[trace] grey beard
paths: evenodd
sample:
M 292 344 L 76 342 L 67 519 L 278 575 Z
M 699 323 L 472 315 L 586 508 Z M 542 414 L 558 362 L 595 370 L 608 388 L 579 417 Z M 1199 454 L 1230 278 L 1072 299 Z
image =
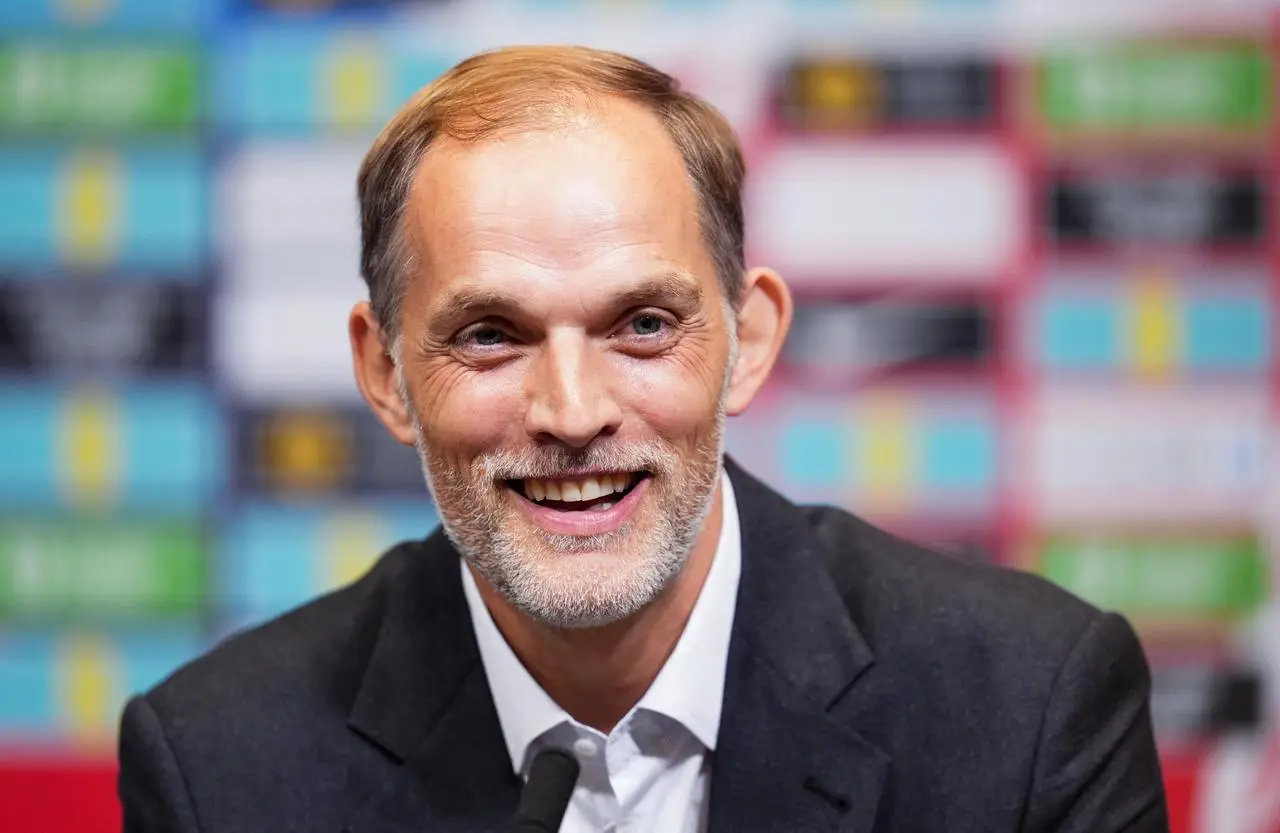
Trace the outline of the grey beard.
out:
M 428 447 L 399 362 L 399 343 L 392 348 L 398 392 L 411 418 L 422 471 L 438 507 L 442 529 L 460 554 L 503 598 L 537 622 L 559 629 L 597 628 L 629 618 L 657 598 L 686 565 L 712 507 L 724 451 L 725 404 L 738 352 L 736 332 L 731 331 L 729 356 L 716 409 L 711 440 L 695 450 L 694 458 L 683 460 L 675 450 L 657 441 L 610 451 L 563 452 L 562 457 L 595 459 L 594 467 L 616 470 L 649 470 L 661 476 L 669 490 L 649 496 L 658 502 L 658 516 L 649 529 L 637 529 L 632 522 L 615 532 L 590 538 L 537 532 L 532 540 L 520 541 L 512 530 L 496 523 L 501 508 L 487 487 L 496 480 L 540 476 L 540 470 L 561 471 L 564 466 L 547 462 L 548 455 L 514 455 L 501 452 L 481 458 L 473 465 L 470 479 L 437 460 Z M 596 560 L 590 552 L 612 549 L 629 540 L 631 550 Z
M 494 482 L 479 471 L 471 481 L 442 465 L 435 465 L 419 429 L 417 446 L 424 476 L 436 499 L 444 532 L 464 559 L 506 600 L 534 620 L 558 629 L 596 628 L 629 618 L 657 598 L 686 564 L 712 506 L 723 452 L 723 407 L 717 417 L 714 443 L 679 468 L 664 467 L 669 476 L 684 472 L 689 479 L 675 492 L 666 491 L 651 496 L 660 502 L 658 516 L 646 530 L 629 523 L 618 531 L 590 538 L 537 532 L 532 539 L 523 541 L 496 523 L 496 513 L 502 510 L 485 495 L 477 494 L 472 484 Z M 613 550 L 624 542 L 630 543 L 629 551 L 595 558 L 588 553 Z

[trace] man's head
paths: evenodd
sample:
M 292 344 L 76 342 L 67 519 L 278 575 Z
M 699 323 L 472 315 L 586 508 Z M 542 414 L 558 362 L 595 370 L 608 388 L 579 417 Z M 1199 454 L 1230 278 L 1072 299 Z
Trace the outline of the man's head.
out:
M 766 378 L 786 333 L 791 305 L 784 285 L 772 271 L 742 269 L 742 156 L 732 130 L 715 110 L 679 90 L 674 79 L 624 56 L 576 48 L 520 48 L 482 54 L 459 65 L 417 95 L 380 135 L 359 173 L 364 273 L 372 301 L 353 310 L 350 331 L 360 390 L 394 437 L 417 447 L 446 531 L 477 572 L 507 600 L 540 622 L 563 627 L 601 626 L 628 617 L 653 600 L 686 563 L 714 499 L 726 415 L 743 411 Z

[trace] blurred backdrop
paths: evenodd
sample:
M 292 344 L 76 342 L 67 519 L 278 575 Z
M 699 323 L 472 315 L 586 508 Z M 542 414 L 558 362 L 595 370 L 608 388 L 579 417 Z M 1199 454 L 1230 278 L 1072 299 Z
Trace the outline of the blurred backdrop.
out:
M 122 701 L 219 639 L 360 575 L 389 542 L 424 535 L 436 521 L 415 460 L 367 416 L 353 385 L 343 322 L 363 290 L 358 273 L 354 170 L 377 129 L 411 93 L 471 51 L 511 42 L 579 42 L 620 49 L 658 63 L 720 107 L 738 127 L 749 154 L 749 258 L 782 270 L 799 298 L 795 328 L 771 388 L 731 429 L 730 447 L 749 468 L 796 499 L 840 503 L 900 533 L 956 553 L 1033 570 L 1136 622 L 1155 670 L 1154 708 L 1177 832 L 1280 832 L 1280 614 L 1273 585 L 1280 518 L 1280 391 L 1275 99 L 1280 20 L 1261 3 L 1025 0 L 532 0 L 399 3 L 357 0 L 6 0 L 0 3 L 0 830 L 82 833 L 115 829 L 113 741 Z

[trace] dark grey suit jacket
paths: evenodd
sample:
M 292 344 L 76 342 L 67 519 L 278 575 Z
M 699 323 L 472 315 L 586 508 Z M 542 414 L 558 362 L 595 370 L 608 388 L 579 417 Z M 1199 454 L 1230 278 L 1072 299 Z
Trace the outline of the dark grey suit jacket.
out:
M 898 540 L 837 509 L 797 507 L 729 463 L 741 515 L 743 566 L 709 799 L 711 833 L 949 833 L 1167 831 L 1168 822 L 1149 714 L 1149 671 L 1134 633 L 1122 618 L 1100 612 L 1033 576 L 946 559 Z M 128 832 L 289 833 L 453 833 L 504 829 L 519 796 L 465 603 L 454 549 L 438 534 L 391 549 L 364 579 L 224 644 L 128 705 L 122 720 L 119 787 Z

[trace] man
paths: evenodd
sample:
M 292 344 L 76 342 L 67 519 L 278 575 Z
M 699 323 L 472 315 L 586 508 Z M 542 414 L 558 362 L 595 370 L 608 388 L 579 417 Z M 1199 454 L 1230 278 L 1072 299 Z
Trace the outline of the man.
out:
M 414 98 L 377 139 L 359 174 L 364 274 L 372 299 L 352 312 L 349 331 L 360 392 L 392 435 L 418 449 L 445 531 L 392 549 L 364 579 L 221 646 L 126 707 L 120 745 L 126 830 L 140 831 L 474 831 L 506 828 L 532 758 L 547 747 L 571 750 L 582 766 L 561 830 L 752 832 L 871 831 L 1160 831 L 1168 828 L 1148 709 L 1149 673 L 1131 627 L 1030 576 L 947 560 L 900 541 L 839 510 L 797 508 L 722 457 L 723 420 L 744 410 L 765 381 L 787 333 L 792 304 L 783 280 L 769 269 L 743 269 L 742 152 L 723 118 L 651 67 L 616 54 L 569 48 L 519 48 L 467 59 Z

